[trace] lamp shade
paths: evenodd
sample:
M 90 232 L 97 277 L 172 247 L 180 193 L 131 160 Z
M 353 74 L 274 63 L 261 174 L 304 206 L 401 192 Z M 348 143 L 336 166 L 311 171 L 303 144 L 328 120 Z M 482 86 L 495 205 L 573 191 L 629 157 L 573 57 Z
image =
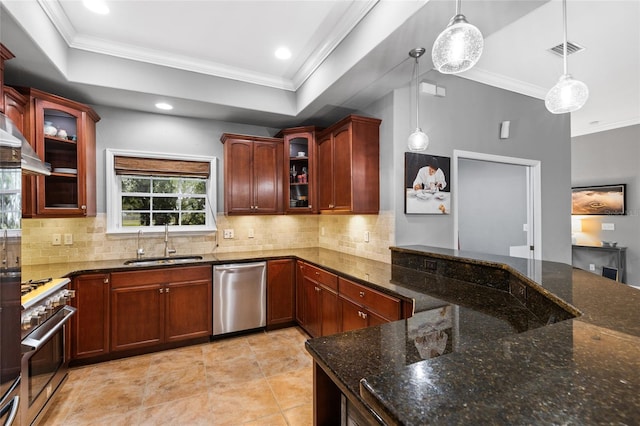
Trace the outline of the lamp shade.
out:
M 545 98 L 545 106 L 552 114 L 558 114 L 569 113 L 580 109 L 587 101 L 589 94 L 588 88 L 586 84 L 578 80 L 573 79 L 570 74 L 563 74 L 556 85 L 550 89 Z
M 434 66 L 439 72 L 446 74 L 453 74 L 463 72 L 473 67 L 477 62 L 482 54 L 484 41 L 481 32 L 473 25 L 468 23 L 464 15 L 459 14 L 454 16 L 449 24 L 440 34 L 434 43 L 432 50 L 432 58 Z
M 428 135 L 423 132 L 419 127 L 408 137 L 408 149 L 411 151 L 423 151 L 427 149 L 429 144 L 429 139 Z

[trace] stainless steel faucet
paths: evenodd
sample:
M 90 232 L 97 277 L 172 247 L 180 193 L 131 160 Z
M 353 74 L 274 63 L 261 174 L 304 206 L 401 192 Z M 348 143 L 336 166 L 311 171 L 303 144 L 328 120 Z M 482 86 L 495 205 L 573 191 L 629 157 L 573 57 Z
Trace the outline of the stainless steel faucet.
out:
M 139 230 L 137 236 L 137 249 L 136 253 L 137 255 L 137 259 L 141 259 L 142 257 L 145 253 L 144 249 L 141 245 L 140 243 L 141 237 L 143 233 L 142 230 Z
M 168 230 L 169 224 L 167 223 L 165 224 L 165 228 L 164 245 L 165 243 L 164 252 L 164 257 L 168 257 L 171 255 L 176 253 L 176 249 L 173 248 L 171 249 L 168 248 Z

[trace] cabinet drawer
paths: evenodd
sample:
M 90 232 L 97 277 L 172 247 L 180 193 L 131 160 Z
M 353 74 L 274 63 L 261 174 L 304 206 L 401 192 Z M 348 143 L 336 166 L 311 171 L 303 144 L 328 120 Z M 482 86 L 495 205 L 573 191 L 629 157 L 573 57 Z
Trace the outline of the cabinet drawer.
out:
M 339 277 L 339 293 L 344 296 L 362 305 L 388 319 L 393 321 L 400 319 L 401 305 L 399 299 L 389 296 L 367 287 Z
M 336 291 L 338 290 L 338 277 L 334 274 L 328 272 L 319 268 L 310 265 L 305 263 L 304 266 L 304 275 L 307 277 Z
M 140 270 L 124 272 L 113 272 L 111 278 L 111 288 L 118 288 L 150 284 L 197 281 L 202 280 L 212 280 L 212 268 L 209 266 L 195 266 L 193 267 L 169 268 L 163 268 L 147 270 Z

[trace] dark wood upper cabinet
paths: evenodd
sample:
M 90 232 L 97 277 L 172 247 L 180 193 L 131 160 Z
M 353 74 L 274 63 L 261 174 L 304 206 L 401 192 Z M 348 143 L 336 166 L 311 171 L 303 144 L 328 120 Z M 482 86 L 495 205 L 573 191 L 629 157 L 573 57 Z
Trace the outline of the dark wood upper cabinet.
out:
M 4 45 L 0 43 L 0 112 L 5 112 L 5 100 L 3 92 L 4 88 L 4 62 L 15 57 Z
M 379 212 L 379 127 L 381 120 L 353 115 L 352 114 L 319 134 L 317 138 L 318 194 L 318 208 L 321 213 L 343 213 L 374 214 Z
M 96 215 L 96 123 L 101 118 L 88 106 L 31 88 L 19 88 L 18 91 L 27 98 L 27 104 L 24 134 L 40 158 L 51 165 L 52 172 L 50 176 L 39 176 L 33 179 L 34 184 L 31 190 L 34 194 L 24 194 L 35 199 L 34 205 L 23 204 L 23 217 L 79 217 Z M 45 130 L 45 124 L 49 128 L 57 128 L 57 135 Z M 65 130 L 66 135 L 60 131 Z
M 283 212 L 283 140 L 279 138 L 266 138 L 224 133 L 220 139 L 224 146 L 224 201 L 226 214 L 279 214 Z
M 314 126 L 283 129 L 276 136 L 284 139 L 284 176 L 285 180 L 284 189 L 284 209 L 286 214 L 309 213 L 317 213 L 316 197 L 317 177 L 315 158 L 316 145 L 315 135 L 318 129 Z

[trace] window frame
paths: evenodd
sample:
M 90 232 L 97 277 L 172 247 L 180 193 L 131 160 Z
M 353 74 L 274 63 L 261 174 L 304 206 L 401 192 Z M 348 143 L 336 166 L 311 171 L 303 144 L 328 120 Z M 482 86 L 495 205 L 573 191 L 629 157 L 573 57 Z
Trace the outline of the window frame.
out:
M 107 148 L 105 152 L 106 162 L 105 172 L 106 184 L 106 198 L 107 234 L 133 234 L 141 231 L 149 233 L 164 232 L 164 226 L 122 226 L 121 189 L 115 167 L 115 156 L 125 157 L 182 160 L 187 161 L 208 162 L 210 166 L 210 172 L 207 182 L 205 204 L 206 226 L 184 226 L 174 225 L 169 228 L 172 233 L 212 233 L 217 231 L 216 211 L 217 213 L 217 186 L 216 157 L 169 153 L 112 149 Z

